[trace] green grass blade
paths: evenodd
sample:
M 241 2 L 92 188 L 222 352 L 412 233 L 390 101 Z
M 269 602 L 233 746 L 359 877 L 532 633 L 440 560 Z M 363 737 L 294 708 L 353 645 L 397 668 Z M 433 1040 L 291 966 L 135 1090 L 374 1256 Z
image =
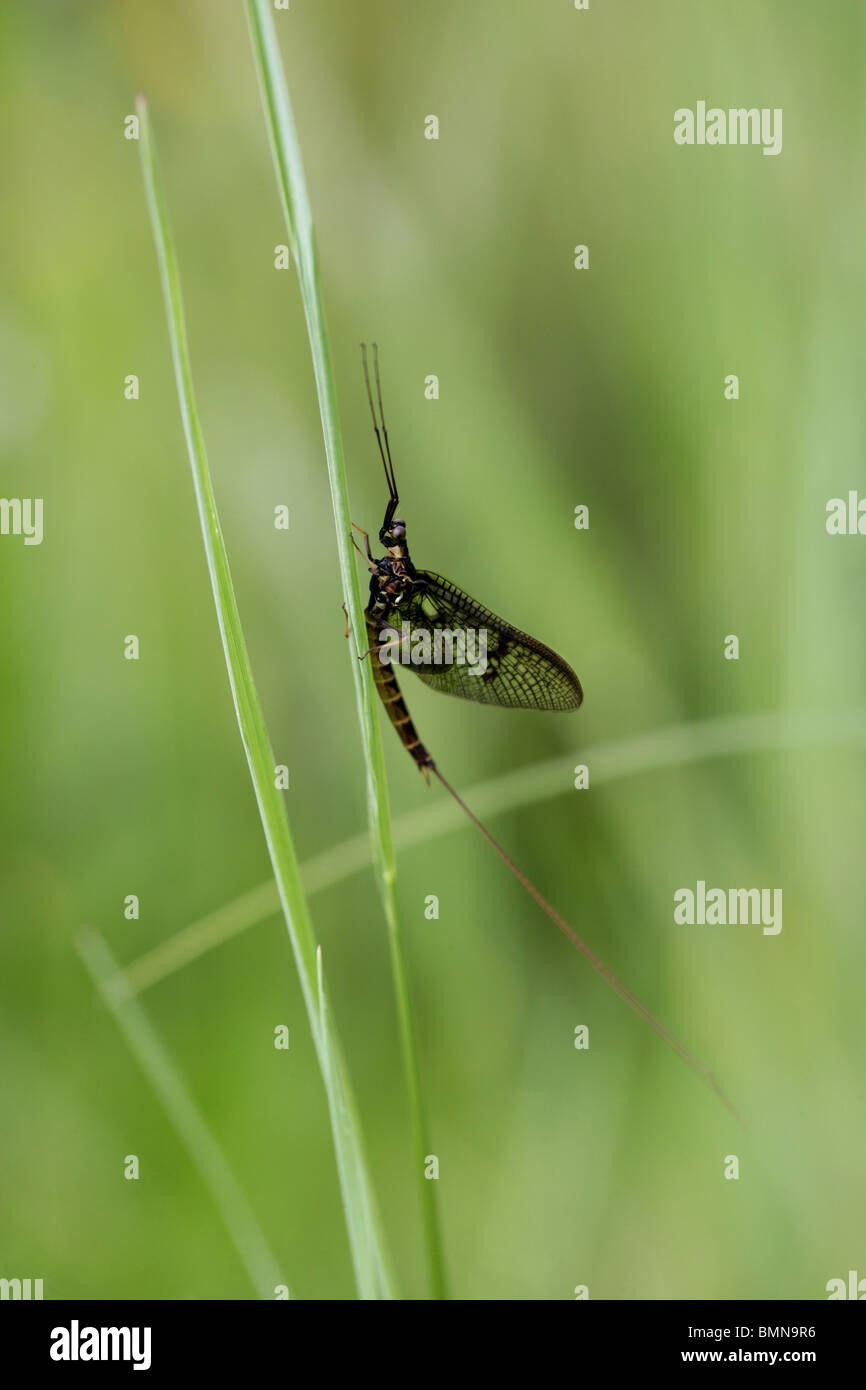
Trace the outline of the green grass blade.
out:
M 365 621 L 351 538 L 351 521 L 334 382 L 320 288 L 314 226 L 298 138 L 274 26 L 270 0 L 247 0 L 247 14 L 276 176 L 286 222 L 290 248 L 297 269 L 319 400 L 343 587 L 353 639 L 350 655 L 366 768 L 368 811 L 372 849 L 386 918 L 408 1098 L 430 1286 L 434 1298 L 446 1298 L 446 1282 L 436 1184 L 424 1178 L 424 1159 L 430 1148 L 422 1098 L 411 997 L 400 934 L 396 897 L 396 870 L 375 690 L 368 664 L 355 658 L 367 648 Z
M 200 1113 L 142 1007 L 122 985 L 122 975 L 103 937 L 88 927 L 79 933 L 76 943 L 79 953 L 104 1001 L 112 1013 L 131 1050 L 152 1086 L 207 1187 L 252 1282 L 262 1299 L 275 1299 L 277 1286 L 285 1283 L 274 1255 L 259 1224 L 224 1155 Z
M 323 1036 L 317 986 L 316 945 L 282 797 L 274 785 L 274 760 L 253 679 L 234 592 L 195 401 L 178 270 L 156 163 L 146 103 L 138 98 L 141 163 L 162 283 L 178 394 L 208 566 L 233 699 L 274 874 L 300 978 L 303 994 L 333 1117 L 333 1137 L 350 1244 L 360 1298 L 392 1297 L 369 1177 L 366 1168 L 357 1113 L 336 1036 Z

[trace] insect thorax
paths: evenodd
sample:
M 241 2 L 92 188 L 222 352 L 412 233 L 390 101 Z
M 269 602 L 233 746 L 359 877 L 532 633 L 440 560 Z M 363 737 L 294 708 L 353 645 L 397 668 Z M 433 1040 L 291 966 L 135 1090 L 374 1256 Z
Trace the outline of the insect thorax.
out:
M 372 573 L 370 583 L 370 599 L 369 610 L 372 616 L 381 616 L 395 607 L 399 607 L 410 590 L 416 583 L 414 567 L 406 552 L 395 555 L 392 550 L 377 562 L 376 570 Z

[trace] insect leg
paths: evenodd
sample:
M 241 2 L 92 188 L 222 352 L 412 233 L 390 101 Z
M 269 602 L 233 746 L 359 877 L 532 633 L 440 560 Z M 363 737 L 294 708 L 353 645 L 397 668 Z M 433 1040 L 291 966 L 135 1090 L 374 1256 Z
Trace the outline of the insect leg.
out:
M 365 560 L 368 568 L 371 572 L 375 572 L 377 568 L 369 548 L 369 540 L 367 547 L 367 555 L 365 556 L 363 551 L 353 535 L 351 538 L 355 547 Z
M 365 537 L 366 556 L 371 562 L 373 559 L 369 538 L 369 533 L 352 521 L 351 526 Z

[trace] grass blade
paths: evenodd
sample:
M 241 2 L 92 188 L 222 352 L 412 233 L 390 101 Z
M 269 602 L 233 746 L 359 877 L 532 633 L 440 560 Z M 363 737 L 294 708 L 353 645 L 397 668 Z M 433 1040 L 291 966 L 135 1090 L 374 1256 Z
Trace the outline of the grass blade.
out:
M 320 287 L 314 227 L 301 154 L 269 0 L 247 0 L 246 8 L 272 156 L 292 254 L 297 269 L 317 387 L 336 530 L 340 569 L 352 636 L 349 653 L 361 654 L 367 646 L 363 608 L 351 539 L 351 520 L 334 383 Z M 400 934 L 396 897 L 396 868 L 375 690 L 368 664 L 352 658 L 351 663 L 365 760 L 370 838 L 387 924 L 429 1277 L 433 1298 L 446 1298 L 446 1282 L 436 1184 L 424 1178 L 425 1157 L 430 1149 L 422 1098 L 411 997 Z
M 141 164 L 163 289 L 179 401 L 211 583 L 234 704 L 271 862 L 292 946 L 333 1121 L 333 1137 L 350 1244 L 360 1298 L 392 1297 L 369 1177 L 366 1168 L 357 1114 L 342 1056 L 332 1028 L 325 1037 L 319 1008 L 315 941 L 283 801 L 273 782 L 274 759 L 252 676 L 216 506 L 194 394 L 178 270 L 156 163 L 146 103 L 140 96 L 136 104 L 139 117 Z

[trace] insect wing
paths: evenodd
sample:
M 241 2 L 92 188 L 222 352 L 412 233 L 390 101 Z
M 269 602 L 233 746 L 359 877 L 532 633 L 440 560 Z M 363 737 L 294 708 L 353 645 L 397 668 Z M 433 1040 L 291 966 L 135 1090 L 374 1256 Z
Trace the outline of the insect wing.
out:
M 552 711 L 574 711 L 582 702 L 582 690 L 577 676 L 566 662 L 548 647 L 502 620 L 447 579 L 428 571 L 417 571 L 417 582 L 400 611 L 394 611 L 392 620 L 396 629 L 409 622 L 409 641 L 402 644 L 402 659 L 427 686 L 460 698 L 497 706 Z

